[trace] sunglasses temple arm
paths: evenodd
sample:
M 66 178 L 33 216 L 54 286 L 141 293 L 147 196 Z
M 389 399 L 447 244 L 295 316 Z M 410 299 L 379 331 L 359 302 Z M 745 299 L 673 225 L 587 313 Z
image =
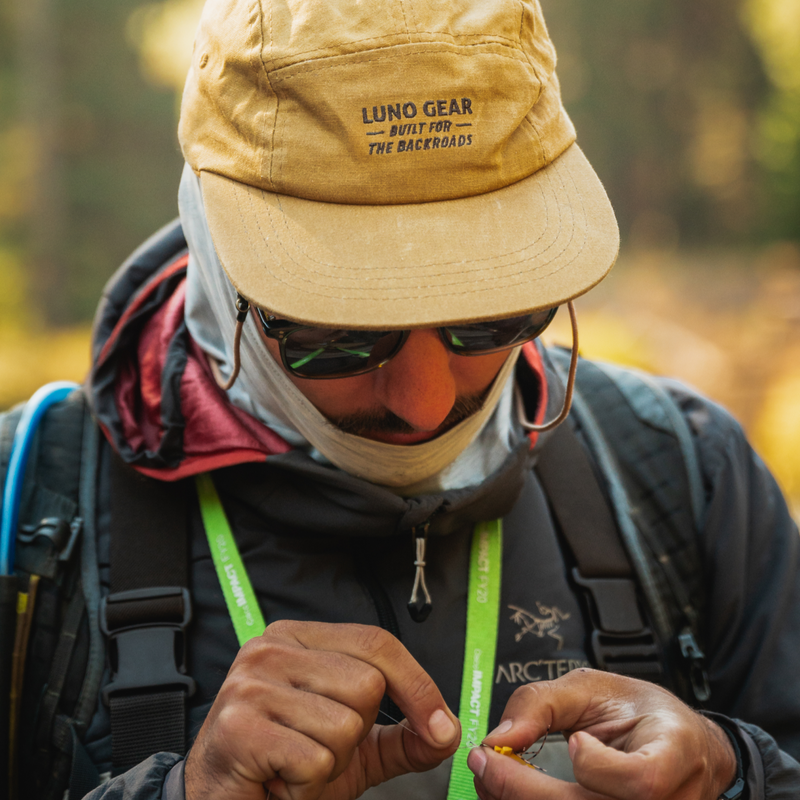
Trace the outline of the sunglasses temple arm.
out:
M 568 304 L 572 333 L 572 346 L 571 357 L 563 405 L 559 413 L 553 420 L 539 425 L 531 423 L 526 419 L 521 393 L 517 392 L 516 398 L 517 402 L 518 417 L 523 428 L 529 432 L 544 432 L 555 428 L 567 418 L 571 408 L 578 358 L 579 340 L 576 314 L 573 302 L 569 300 Z
M 229 378 L 225 380 L 220 370 L 219 365 L 214 359 L 208 358 L 213 376 L 219 388 L 225 391 L 229 390 L 234 384 L 239 374 L 241 365 L 240 354 L 240 345 L 244 323 L 248 315 L 250 305 L 248 301 L 237 293 L 236 307 L 237 313 L 234 335 L 233 354 L 233 368 Z

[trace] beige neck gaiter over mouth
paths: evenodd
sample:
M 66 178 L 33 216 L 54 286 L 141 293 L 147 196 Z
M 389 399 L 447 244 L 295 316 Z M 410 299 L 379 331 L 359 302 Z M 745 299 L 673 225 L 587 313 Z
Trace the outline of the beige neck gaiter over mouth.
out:
M 244 326 L 241 342 L 241 373 L 227 395 L 231 402 L 275 431 L 294 447 L 304 450 L 319 463 L 331 464 L 355 476 L 385 487 L 404 496 L 475 486 L 500 467 L 514 447 L 526 436 L 513 413 L 513 373 L 520 348 L 511 351 L 479 410 L 447 432 L 430 441 L 412 445 L 390 445 L 343 432 L 325 418 L 297 388 L 267 350 L 258 331 L 254 313 Z M 179 193 L 181 220 L 190 249 L 185 316 L 190 334 L 210 359 L 215 359 L 226 377 L 232 368 L 236 294 L 219 261 L 205 217 L 199 180 L 189 167 L 185 167 Z
M 380 442 L 344 432 L 326 419 L 292 382 L 262 344 L 263 350 L 257 368 L 260 376 L 297 430 L 334 465 L 354 476 L 407 493 L 414 493 L 430 479 L 456 460 L 477 437 L 495 410 L 513 372 L 520 351 L 517 347 L 510 353 L 492 384 L 479 410 L 431 441 L 410 445 L 397 445 Z M 242 357 L 242 372 L 247 371 L 247 365 Z M 250 327 L 257 323 L 253 319 Z

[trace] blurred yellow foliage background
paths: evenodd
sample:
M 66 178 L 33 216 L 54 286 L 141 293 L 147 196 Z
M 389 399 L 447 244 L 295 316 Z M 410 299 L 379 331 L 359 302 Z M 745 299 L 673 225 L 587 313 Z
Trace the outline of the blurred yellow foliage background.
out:
M 795 517 L 800 519 L 800 246 L 784 243 L 749 252 L 732 251 L 623 254 L 609 278 L 577 303 L 582 355 L 629 365 L 654 373 L 678 378 L 726 407 L 743 425 L 753 445 L 773 471 L 790 501 Z M 552 343 L 569 344 L 568 316 L 560 314 L 544 337 Z

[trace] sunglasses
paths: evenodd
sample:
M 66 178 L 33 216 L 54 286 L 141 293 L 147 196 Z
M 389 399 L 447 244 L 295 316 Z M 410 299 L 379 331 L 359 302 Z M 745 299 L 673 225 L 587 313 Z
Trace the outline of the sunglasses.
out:
M 329 379 L 355 376 L 381 367 L 397 355 L 410 334 L 409 330 L 386 331 L 360 330 L 303 326 L 291 321 L 278 319 L 256 307 L 265 336 L 279 341 L 282 363 L 290 374 L 305 379 Z M 515 317 L 470 324 L 458 324 L 436 328 L 441 340 L 449 351 L 462 356 L 477 356 L 490 354 L 523 344 L 536 338 L 546 329 L 556 314 L 558 306 Z

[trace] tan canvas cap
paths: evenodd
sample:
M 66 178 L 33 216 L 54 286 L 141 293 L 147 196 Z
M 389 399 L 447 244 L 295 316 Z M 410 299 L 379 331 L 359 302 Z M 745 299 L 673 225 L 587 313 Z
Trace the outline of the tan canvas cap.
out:
M 554 55 L 538 2 L 495 0 L 207 0 L 200 24 L 182 105 L 179 134 L 184 156 L 201 180 L 208 221 L 221 262 L 238 292 L 277 316 L 317 325 L 375 328 L 408 328 L 511 316 L 564 302 L 586 291 L 605 276 L 617 256 L 619 237 L 614 215 L 602 185 L 575 142 L 575 131 L 561 103 Z

